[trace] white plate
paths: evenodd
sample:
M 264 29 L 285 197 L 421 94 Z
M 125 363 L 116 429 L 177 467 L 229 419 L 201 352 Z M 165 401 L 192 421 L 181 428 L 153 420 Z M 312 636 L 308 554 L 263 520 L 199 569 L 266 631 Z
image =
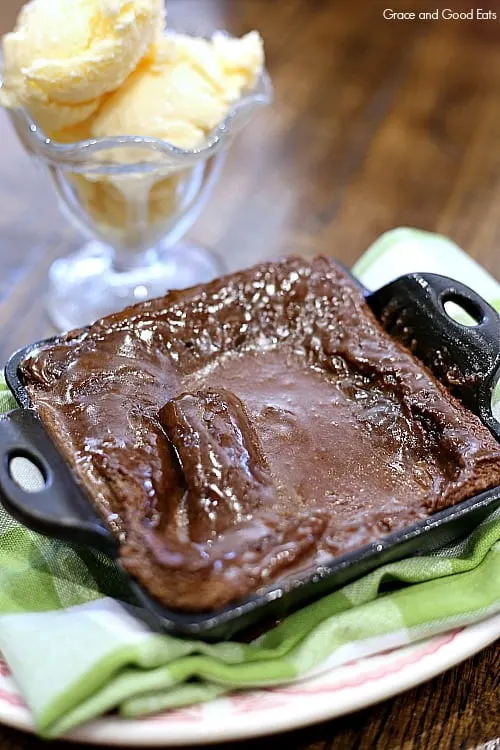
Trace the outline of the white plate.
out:
M 407 646 L 355 661 L 303 681 L 278 688 L 241 693 L 202 704 L 139 720 L 129 720 L 113 717 L 91 722 L 68 735 L 66 739 L 80 742 L 127 746 L 176 746 L 244 739 L 294 729 L 337 717 L 360 709 L 397 694 L 429 679 L 473 655 L 500 637 L 500 614 L 474 625 L 462 628 Z M 0 658 L 0 722 L 22 730 L 33 731 L 32 717 L 10 675 L 7 665 Z

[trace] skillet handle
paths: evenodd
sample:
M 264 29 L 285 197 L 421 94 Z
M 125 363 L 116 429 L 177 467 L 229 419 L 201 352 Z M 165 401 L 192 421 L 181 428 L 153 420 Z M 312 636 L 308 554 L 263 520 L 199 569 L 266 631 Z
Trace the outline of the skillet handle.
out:
M 25 526 L 39 533 L 69 542 L 94 547 L 113 557 L 117 556 L 117 541 L 94 510 L 84 491 L 75 480 L 68 467 L 49 438 L 36 414 L 30 409 L 17 409 L 0 418 L 0 500 L 8 513 Z M 15 457 L 26 458 L 38 467 L 45 481 L 45 486 L 39 491 L 26 491 L 11 477 L 10 462 Z
M 500 440 L 500 425 L 492 415 L 491 404 L 492 392 L 500 373 L 500 318 L 497 312 L 474 291 L 462 283 L 440 275 L 428 273 L 414 273 L 400 278 L 367 296 L 367 301 L 388 332 L 407 346 L 469 409 L 477 414 L 496 436 Z M 447 301 L 455 302 L 474 318 L 477 324 L 473 326 L 463 325 L 449 316 L 444 306 Z

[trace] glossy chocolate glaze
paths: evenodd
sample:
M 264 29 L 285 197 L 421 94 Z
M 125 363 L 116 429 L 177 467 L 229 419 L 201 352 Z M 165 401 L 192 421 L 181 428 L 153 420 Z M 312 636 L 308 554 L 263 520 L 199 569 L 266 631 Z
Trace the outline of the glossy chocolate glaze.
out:
M 332 261 L 320 257 L 312 261 L 292 258 L 282 262 L 265 264 L 202 286 L 139 305 L 95 323 L 88 331 L 70 333 L 60 344 L 44 350 L 23 364 L 23 376 L 35 408 L 105 519 L 121 540 L 121 563 L 164 605 L 191 611 L 214 610 L 272 582 L 353 550 L 500 482 L 500 448 L 476 417 L 462 407 L 407 350 L 391 339 L 375 319 L 353 281 Z

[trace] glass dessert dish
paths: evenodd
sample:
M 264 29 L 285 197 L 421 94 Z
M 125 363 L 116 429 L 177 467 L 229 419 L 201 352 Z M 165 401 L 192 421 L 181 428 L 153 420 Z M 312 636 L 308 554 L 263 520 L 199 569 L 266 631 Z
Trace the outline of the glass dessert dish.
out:
M 7 110 L 17 135 L 25 148 L 50 174 L 63 210 L 88 238 L 85 245 L 67 256 L 56 260 L 50 268 L 47 304 L 51 320 L 60 330 L 67 330 L 87 324 L 127 305 L 164 294 L 168 289 L 186 287 L 209 280 L 225 270 L 223 259 L 206 249 L 182 239 L 196 219 L 219 175 L 225 154 L 234 136 L 250 121 L 257 110 L 272 101 L 272 85 L 265 70 L 250 91 L 244 93 L 232 106 L 224 120 L 195 149 L 182 149 L 158 138 L 131 135 L 84 140 L 74 143 L 61 143 L 50 139 L 24 109 Z

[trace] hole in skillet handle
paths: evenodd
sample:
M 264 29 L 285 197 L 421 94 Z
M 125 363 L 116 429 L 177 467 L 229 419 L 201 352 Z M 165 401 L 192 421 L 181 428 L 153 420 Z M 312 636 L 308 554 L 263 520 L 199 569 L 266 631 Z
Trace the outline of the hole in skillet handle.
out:
M 468 300 L 466 300 L 457 294 L 444 295 L 441 301 L 445 312 L 453 321 L 467 327 L 473 327 L 479 325 L 483 322 L 483 311 L 478 308 Z
M 117 543 L 112 534 L 97 515 L 90 501 L 74 478 L 70 470 L 49 438 L 37 416 L 31 409 L 17 409 L 0 418 L 0 500 L 7 512 L 22 524 L 36 532 L 65 541 L 95 548 L 114 558 L 117 554 Z M 21 478 L 13 467 L 13 462 L 21 460 L 34 464 L 38 471 L 38 480 L 35 485 L 31 481 L 27 487 L 25 473 Z
M 500 441 L 500 425 L 492 414 L 491 400 L 493 390 L 500 373 L 500 318 L 496 311 L 475 292 L 461 283 L 440 275 L 414 273 L 400 278 L 367 296 L 367 301 L 386 330 L 395 338 L 407 346 L 464 405 L 479 416 L 496 438 Z M 446 308 L 447 303 L 458 305 L 474 321 L 472 325 L 450 316 Z
M 8 455 L 7 460 L 8 460 L 9 472 L 11 479 L 25 492 L 35 493 L 43 491 L 47 484 L 48 478 L 46 469 L 33 455 L 29 455 L 26 451 L 15 450 Z

